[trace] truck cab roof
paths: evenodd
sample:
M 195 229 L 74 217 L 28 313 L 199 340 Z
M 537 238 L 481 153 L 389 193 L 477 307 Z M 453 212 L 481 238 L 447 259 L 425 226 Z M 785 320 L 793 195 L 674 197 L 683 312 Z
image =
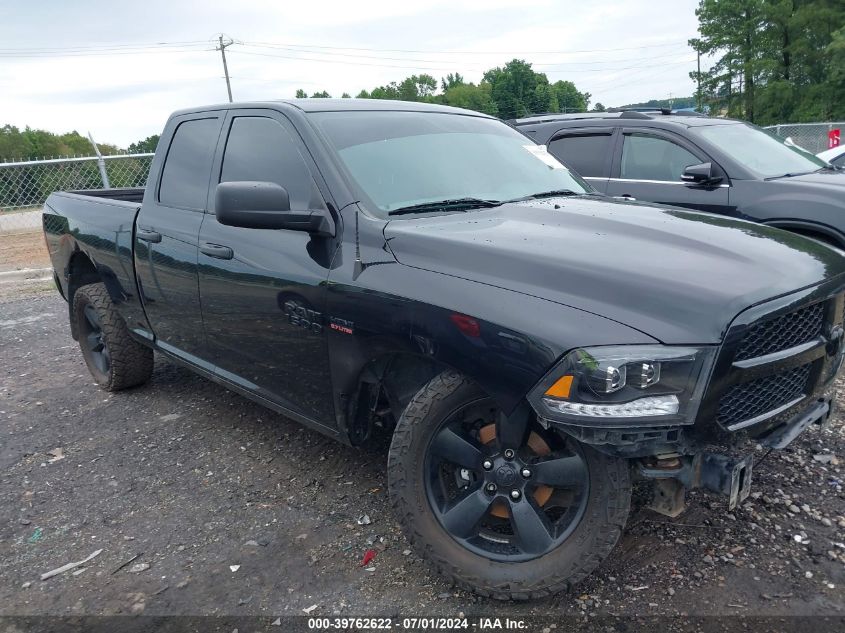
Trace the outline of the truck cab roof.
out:
M 433 112 L 490 118 L 495 118 L 485 114 L 454 107 L 420 102 L 412 102 L 395 100 L 343 98 L 339 99 L 323 98 L 307 98 L 303 99 L 289 99 L 243 102 L 216 104 L 179 110 L 173 116 L 203 111 L 254 108 L 284 109 L 293 108 L 306 113 L 319 112 L 378 111 Z

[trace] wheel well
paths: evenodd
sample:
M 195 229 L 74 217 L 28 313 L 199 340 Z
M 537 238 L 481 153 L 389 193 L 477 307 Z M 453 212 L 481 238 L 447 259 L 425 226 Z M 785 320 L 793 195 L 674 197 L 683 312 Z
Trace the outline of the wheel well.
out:
M 354 395 L 349 400 L 346 430 L 352 445 L 360 445 L 370 439 L 375 429 L 382 429 L 386 432 L 391 433 L 402 413 L 415 394 L 433 378 L 449 367 L 428 357 L 405 353 L 389 353 L 369 361 L 360 372 Z
M 102 281 L 102 278 L 91 260 L 85 253 L 77 252 L 71 258 L 67 270 L 67 276 L 68 282 L 67 295 L 71 332 L 73 339 L 78 340 L 75 321 L 72 316 L 74 296 L 76 291 L 83 286 Z
M 845 248 L 842 240 L 836 235 L 830 233 L 822 229 L 817 229 L 806 226 L 798 226 L 786 225 L 770 224 L 770 226 L 795 233 L 824 243 L 840 249 Z

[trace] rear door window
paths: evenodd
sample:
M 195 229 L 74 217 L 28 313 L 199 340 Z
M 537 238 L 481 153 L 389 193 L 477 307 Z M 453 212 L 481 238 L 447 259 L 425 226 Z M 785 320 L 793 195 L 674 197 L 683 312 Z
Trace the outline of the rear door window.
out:
M 557 158 L 584 177 L 603 177 L 607 175 L 606 168 L 608 157 L 612 147 L 612 136 L 610 132 L 599 134 L 579 134 L 567 135 L 551 141 L 548 146 L 549 151 Z
M 207 197 L 213 152 L 219 133 L 220 121 L 217 117 L 183 121 L 176 129 L 166 156 L 159 187 L 159 202 L 163 205 L 178 208 L 204 210 Z
M 684 148 L 668 139 L 653 135 L 640 133 L 625 133 L 623 143 L 620 170 L 620 177 L 624 179 L 662 181 L 679 181 L 685 167 L 702 162 L 699 158 Z

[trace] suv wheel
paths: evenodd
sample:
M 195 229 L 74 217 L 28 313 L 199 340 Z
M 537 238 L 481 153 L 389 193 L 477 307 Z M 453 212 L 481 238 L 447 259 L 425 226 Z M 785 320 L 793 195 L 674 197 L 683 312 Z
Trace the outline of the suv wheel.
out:
M 528 599 L 556 593 L 583 579 L 608 555 L 622 532 L 630 507 L 629 469 L 626 460 L 611 458 L 566 436 L 544 429 L 531 418 L 521 427 L 504 421 L 493 401 L 468 379 L 449 370 L 436 377 L 417 393 L 399 420 L 389 452 L 388 475 L 392 502 L 405 533 L 418 552 L 460 585 L 482 595 L 502 599 Z

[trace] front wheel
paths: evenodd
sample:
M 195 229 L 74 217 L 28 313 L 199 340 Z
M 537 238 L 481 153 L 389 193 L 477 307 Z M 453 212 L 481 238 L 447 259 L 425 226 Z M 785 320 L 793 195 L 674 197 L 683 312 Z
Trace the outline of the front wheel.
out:
M 392 502 L 405 532 L 414 547 L 442 573 L 464 587 L 482 595 L 502 599 L 530 599 L 562 591 L 584 578 L 608 555 L 621 534 L 629 512 L 631 491 L 627 461 L 608 457 L 570 438 L 542 428 L 531 415 L 519 421 L 505 419 L 492 401 L 473 382 L 449 370 L 436 377 L 416 394 L 397 424 L 389 454 L 388 475 Z

